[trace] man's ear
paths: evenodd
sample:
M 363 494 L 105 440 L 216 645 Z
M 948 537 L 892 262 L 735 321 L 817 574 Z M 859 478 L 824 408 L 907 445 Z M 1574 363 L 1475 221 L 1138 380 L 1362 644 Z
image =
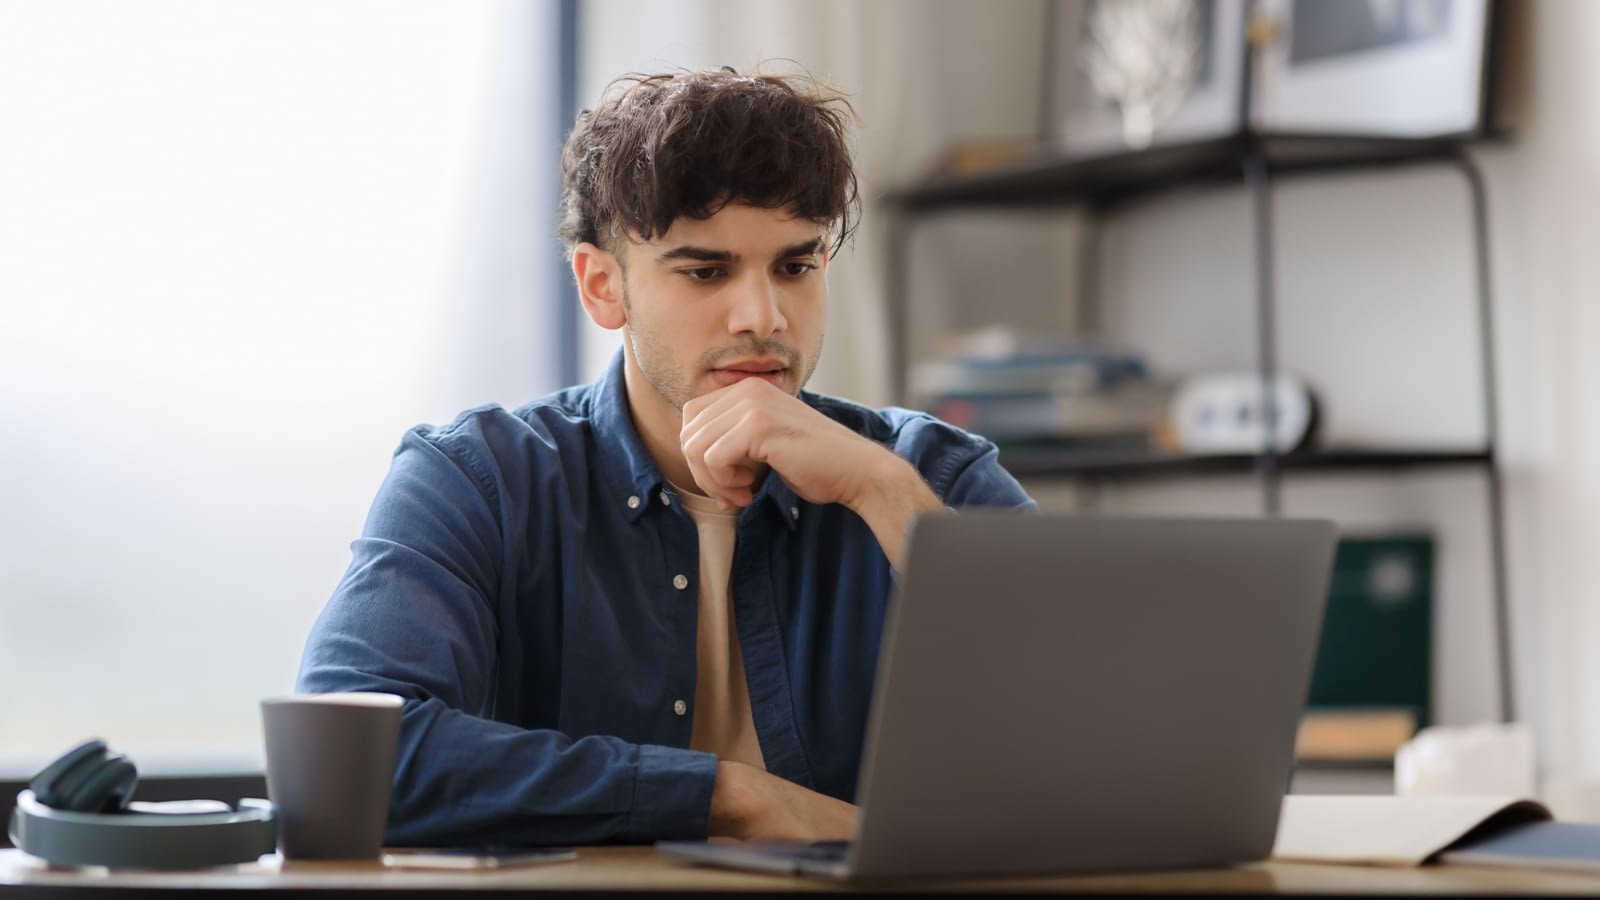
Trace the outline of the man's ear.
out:
M 594 244 L 585 242 L 577 245 L 573 251 L 572 266 L 574 277 L 584 309 L 593 321 L 602 328 L 614 331 L 627 323 L 627 314 L 623 302 L 624 283 L 620 262 L 616 256 Z

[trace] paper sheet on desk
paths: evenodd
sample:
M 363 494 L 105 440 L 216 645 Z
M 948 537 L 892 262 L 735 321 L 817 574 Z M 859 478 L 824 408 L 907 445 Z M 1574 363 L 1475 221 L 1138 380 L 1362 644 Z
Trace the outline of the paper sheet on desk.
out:
M 1483 796 L 1444 796 L 1404 797 L 1389 795 L 1347 796 L 1288 795 L 1285 799 L 1273 853 L 1275 860 L 1389 866 L 1418 866 L 1481 826 L 1487 829 L 1552 818 L 1548 809 L 1536 801 L 1523 798 Z

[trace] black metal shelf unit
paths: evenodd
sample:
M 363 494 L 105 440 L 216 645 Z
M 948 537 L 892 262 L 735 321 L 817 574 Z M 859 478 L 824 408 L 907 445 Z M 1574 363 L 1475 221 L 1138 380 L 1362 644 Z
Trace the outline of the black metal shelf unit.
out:
M 1194 143 L 1078 160 L 1044 155 L 990 171 L 943 176 L 883 198 L 889 222 L 886 298 L 891 335 L 891 386 L 899 403 L 907 401 L 909 295 L 908 282 L 912 237 L 917 226 L 935 216 L 973 210 L 1080 209 L 1087 215 L 1079 247 L 1079 323 L 1093 330 L 1098 282 L 1098 222 L 1135 199 L 1184 187 L 1243 183 L 1251 197 L 1258 368 L 1263 385 L 1273 382 L 1278 370 L 1272 189 L 1275 179 L 1307 174 L 1420 165 L 1446 166 L 1461 174 L 1470 194 L 1485 440 L 1478 446 L 1422 450 L 1398 447 L 1316 448 L 1280 454 L 1267 445 L 1253 455 L 1197 456 L 1138 450 L 1083 451 L 1057 447 L 1003 447 L 1002 462 L 1018 477 L 1056 477 L 1092 480 L 1167 478 L 1252 473 L 1260 480 L 1264 513 L 1280 514 L 1280 480 L 1284 472 L 1347 473 L 1469 466 L 1482 471 L 1486 485 L 1500 713 L 1506 722 L 1514 719 L 1502 490 L 1497 454 L 1498 439 L 1486 193 L 1481 173 L 1460 138 L 1408 139 L 1242 133 Z M 1273 420 L 1272 391 L 1264 391 L 1267 420 Z
M 1123 450 L 1097 451 L 1045 445 L 1002 445 L 999 458 L 1008 471 L 1019 478 L 1066 477 L 1126 480 L 1248 474 L 1258 471 L 1261 457 L 1247 454 L 1189 454 Z M 1422 468 L 1477 467 L 1489 463 L 1489 453 L 1479 450 L 1386 450 L 1321 448 L 1276 455 L 1277 467 L 1283 471 L 1322 472 L 1390 472 Z
M 885 197 L 892 208 L 910 212 L 966 208 L 1057 207 L 1082 203 L 1106 209 L 1124 201 L 1196 183 L 1237 181 L 1246 160 L 1253 156 L 1264 157 L 1278 173 L 1323 172 L 1370 166 L 1389 166 L 1453 158 L 1464 146 L 1460 139 L 1401 139 L 1386 137 L 1238 134 L 1199 141 L 1089 158 L 1071 159 L 1046 153 L 989 171 L 944 175 Z

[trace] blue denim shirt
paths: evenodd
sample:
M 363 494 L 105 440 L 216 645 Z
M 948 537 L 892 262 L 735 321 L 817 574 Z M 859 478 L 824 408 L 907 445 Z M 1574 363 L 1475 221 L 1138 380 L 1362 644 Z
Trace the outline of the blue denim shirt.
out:
M 633 429 L 619 357 L 595 385 L 570 388 L 510 413 L 496 406 L 470 410 L 446 427 L 418 427 L 404 437 L 353 550 L 352 563 L 309 635 L 297 681 L 301 692 L 388 691 L 406 698 L 387 838 L 391 844 L 570 844 L 703 837 L 707 831 L 716 757 L 688 749 L 694 715 L 699 557 L 697 532 Z M 757 736 L 769 772 L 834 797 L 852 800 L 892 572 L 866 523 L 844 506 L 804 503 L 777 477 L 769 477 L 739 519 L 730 591 Z M 1032 506 L 1032 500 L 999 464 L 992 444 L 920 413 L 897 409 L 878 411 L 807 392 L 803 402 L 913 462 L 947 506 Z

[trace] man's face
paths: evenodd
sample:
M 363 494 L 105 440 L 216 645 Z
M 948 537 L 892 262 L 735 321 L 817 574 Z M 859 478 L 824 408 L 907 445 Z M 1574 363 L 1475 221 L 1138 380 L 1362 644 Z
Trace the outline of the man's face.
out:
M 761 378 L 795 395 L 811 377 L 821 352 L 827 296 L 825 278 L 827 235 L 821 225 L 782 211 L 730 204 L 705 220 L 678 218 L 666 232 L 649 241 L 629 241 L 622 249 L 626 338 L 641 375 L 661 398 L 680 411 L 688 400 L 747 378 Z

